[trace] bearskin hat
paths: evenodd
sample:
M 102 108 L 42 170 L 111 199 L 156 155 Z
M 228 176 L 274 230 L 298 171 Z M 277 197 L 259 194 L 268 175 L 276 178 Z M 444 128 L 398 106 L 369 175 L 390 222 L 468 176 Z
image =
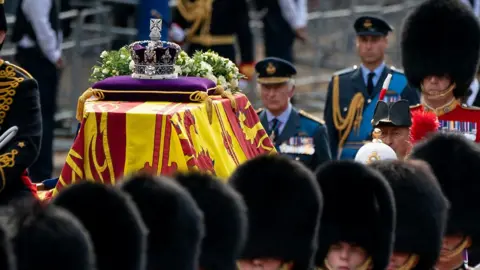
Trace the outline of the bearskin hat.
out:
M 154 176 L 145 172 L 142 172 L 132 175 L 120 183 L 120 188 L 125 192 L 131 195 L 132 199 L 136 204 L 149 230 L 148 245 L 148 258 L 147 269 L 174 269 L 183 270 L 198 269 L 198 261 L 201 241 L 204 235 L 203 215 L 191 196 L 186 190 L 169 178 L 162 176 Z
M 352 161 L 336 161 L 322 165 L 317 169 L 316 176 L 324 196 L 324 210 L 322 215 L 320 231 L 318 239 L 319 247 L 316 259 L 317 266 L 323 265 L 331 246 L 339 242 L 355 243 L 364 248 L 372 258 L 373 270 L 383 270 L 387 267 L 393 247 L 395 219 L 395 205 L 392 191 L 385 179 L 379 172 L 372 169 L 363 164 Z
M 371 164 L 373 168 L 381 172 L 389 183 L 394 193 L 396 209 L 396 223 L 394 251 L 409 254 L 416 254 L 419 258 L 415 269 L 433 269 L 439 256 L 448 215 L 449 202 L 443 194 L 435 176 L 426 162 L 425 161 L 388 161 L 378 162 Z
M 78 218 L 82 223 L 89 233 L 94 247 L 98 270 L 109 270 L 113 269 L 122 270 L 136 270 L 145 268 L 146 242 L 148 232 L 136 207 L 130 197 L 114 187 L 88 181 L 82 181 L 77 184 L 71 185 L 60 192 L 52 201 L 52 204 L 65 208 Z
M 249 230 L 248 239 L 241 258 L 245 259 L 268 258 L 278 258 L 284 261 L 293 263 L 293 269 L 310 269 L 313 265 L 317 245 L 316 241 L 323 202 L 321 192 L 313 174 L 310 170 L 300 163 L 278 155 L 263 155 L 250 160 L 239 166 L 230 177 L 230 184 L 242 195 L 248 210 L 248 226 Z
M 7 225 L 11 234 L 11 238 L 16 256 L 16 265 L 18 270 L 28 270 L 32 269 L 45 270 L 67 269 L 78 270 L 90 270 L 95 269 L 95 258 L 92 244 L 88 232 L 77 218 L 67 211 L 59 207 L 52 205 L 42 205 L 38 201 L 31 199 L 17 201 L 9 206 L 0 210 L 0 215 Z M 52 256 L 55 256 L 54 263 L 50 260 L 46 259 Z
M 478 199 L 480 196 L 480 175 L 479 171 L 475 169 L 480 163 L 480 148 L 472 141 L 467 139 L 464 135 L 452 133 L 435 133 L 430 137 L 418 143 L 413 148 L 409 158 L 424 160 L 429 164 L 437 178 L 444 194 L 450 202 L 450 208 L 446 233 L 448 235 L 454 235 L 459 234 L 471 236 L 473 240 L 473 245 L 480 245 L 480 219 L 478 215 Z
M 457 87 L 452 91 L 457 98 L 464 97 L 477 71 L 480 49 L 480 28 L 478 20 L 468 6 L 457 0 L 427 0 L 418 6 L 407 18 L 404 24 L 401 36 L 401 43 L 402 61 L 406 77 L 411 85 L 420 89 L 422 81 L 426 76 L 436 75 L 441 76 L 448 74 Z
M 236 261 L 240 256 L 245 243 L 247 232 L 247 212 L 245 204 L 243 200 L 240 196 L 232 187 L 209 175 L 196 172 L 192 172 L 187 174 L 179 174 L 175 176 L 178 182 L 189 191 L 201 210 L 203 211 L 206 235 L 202 242 L 202 246 L 200 254 L 200 268 L 211 270 L 237 270 Z
M 5 208 L 0 209 L 0 246 L 0 269 L 11 270 L 17 270 L 13 248 L 11 243 L 11 239 L 13 232 L 9 229 L 8 222 L 6 222 L 4 214 L 5 212 Z

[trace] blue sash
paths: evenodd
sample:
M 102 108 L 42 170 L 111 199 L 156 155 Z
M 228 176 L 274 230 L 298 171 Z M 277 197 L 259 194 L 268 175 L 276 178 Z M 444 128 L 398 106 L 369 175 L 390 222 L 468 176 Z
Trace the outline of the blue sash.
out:
M 363 112 L 362 119 L 359 129 L 355 130 L 352 128 L 348 137 L 343 147 L 340 157 L 341 160 L 354 159 L 356 154 L 360 147 L 362 147 L 364 143 L 363 142 L 369 137 L 371 133 L 373 128 L 371 122 L 373 118 L 374 113 L 379 97 L 379 92 L 366 107 Z M 402 93 L 407 85 L 406 77 L 402 73 L 392 72 L 392 78 L 389 87 L 385 96 L 383 100 L 387 102 L 391 100 L 394 101 L 400 99 Z M 384 83 L 379 81 L 378 83 Z

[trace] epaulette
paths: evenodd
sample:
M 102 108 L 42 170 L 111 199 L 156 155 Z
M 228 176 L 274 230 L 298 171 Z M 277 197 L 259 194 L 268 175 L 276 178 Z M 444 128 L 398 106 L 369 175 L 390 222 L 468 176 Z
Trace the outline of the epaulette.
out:
M 419 103 L 415 105 L 410 105 L 409 107 L 410 109 L 414 109 L 420 107 L 421 105 L 421 103 Z
M 324 124 L 326 123 L 322 120 L 308 113 L 303 110 L 300 110 L 299 113 L 301 115 L 316 122 L 323 124 Z
M 10 61 L 4 61 L 4 64 L 10 66 L 12 66 L 15 70 L 17 72 L 30 79 L 33 79 L 33 77 L 29 72 L 22 68 L 21 67 L 9 62 Z
M 354 71 L 359 67 L 355 65 L 335 72 L 334 73 L 333 75 L 336 76 L 338 76 L 353 72 Z
M 262 112 L 263 110 L 264 112 L 264 108 L 260 108 L 254 111 L 258 114 Z
M 399 74 L 404 74 L 404 71 L 401 69 L 396 68 L 393 66 L 390 67 L 390 68 L 392 72 L 401 73 Z

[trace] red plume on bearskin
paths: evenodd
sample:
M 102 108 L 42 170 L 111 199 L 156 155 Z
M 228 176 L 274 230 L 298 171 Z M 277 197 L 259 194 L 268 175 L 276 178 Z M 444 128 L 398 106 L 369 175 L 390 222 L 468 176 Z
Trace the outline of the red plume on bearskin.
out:
M 435 113 L 431 112 L 420 111 L 412 112 L 412 125 L 410 129 L 410 135 L 411 143 L 414 144 L 426 137 L 430 133 L 436 132 L 440 125 L 437 117 Z

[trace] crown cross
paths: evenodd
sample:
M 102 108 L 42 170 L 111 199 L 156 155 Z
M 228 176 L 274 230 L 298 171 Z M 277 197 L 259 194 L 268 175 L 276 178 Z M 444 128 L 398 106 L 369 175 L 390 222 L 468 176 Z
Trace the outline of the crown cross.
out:
M 129 45 L 129 49 L 134 65 L 132 77 L 138 79 L 173 79 L 178 77 L 178 75 L 175 71 L 175 65 L 176 59 L 181 51 L 181 47 L 177 44 L 171 42 L 161 41 L 161 37 L 162 19 L 150 19 L 150 40 L 146 41 L 137 41 Z
M 161 19 L 150 19 L 150 36 L 149 36 L 152 41 L 158 41 L 161 39 L 162 21 Z

